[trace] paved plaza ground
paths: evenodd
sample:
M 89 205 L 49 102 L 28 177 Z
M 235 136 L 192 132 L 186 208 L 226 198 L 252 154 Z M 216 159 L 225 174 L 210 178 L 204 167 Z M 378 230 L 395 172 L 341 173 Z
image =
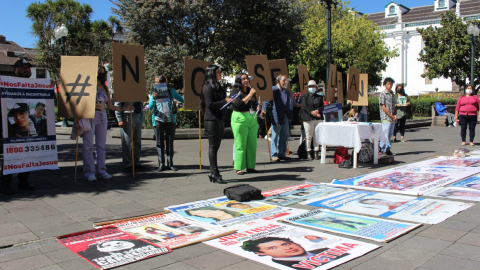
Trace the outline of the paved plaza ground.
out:
M 39 188 L 36 192 L 19 192 L 13 196 L 0 196 L 0 246 L 13 246 L 0 249 L 0 269 L 8 270 L 19 269 L 95 269 L 94 267 L 58 243 L 54 237 L 93 228 L 91 223 L 158 212 L 166 206 L 223 196 L 223 188 L 236 183 L 248 183 L 265 191 L 299 184 L 305 181 L 328 182 L 335 178 L 341 179 L 431 158 L 441 155 L 449 155 L 453 149 L 460 146 L 459 128 L 433 127 L 407 129 L 406 143 L 394 143 L 392 150 L 396 155 L 394 165 L 367 165 L 354 169 L 340 169 L 336 164 L 322 164 L 318 161 L 308 161 L 295 158 L 290 161 L 275 163 L 269 163 L 267 141 L 258 138 L 257 168 L 262 174 L 246 174 L 238 177 L 232 167 L 232 139 L 223 139 L 219 154 L 219 163 L 224 180 L 228 180 L 228 185 L 211 184 L 208 180 L 208 140 L 202 140 L 202 171 L 199 170 L 198 140 L 176 140 L 174 162 L 179 171 L 156 173 L 158 167 L 154 140 L 142 140 L 142 163 L 148 170 L 136 172 L 134 179 L 131 173 L 122 170 L 120 139 L 109 138 L 107 142 L 107 167 L 114 179 L 88 182 L 83 179 L 80 153 L 77 182 L 74 184 L 75 154 L 75 142 L 64 135 L 57 136 L 60 170 L 31 172 L 30 181 Z M 476 205 L 437 225 L 425 225 L 397 239 L 366 255 L 333 269 L 429 269 L 433 270 L 448 269 L 480 269 L 480 205 Z M 117 269 L 232 269 L 272 269 L 266 266 L 201 243 L 176 250 L 171 253 L 124 266 Z M 298 146 L 298 140 L 290 142 L 290 149 L 295 152 Z M 333 148 L 328 148 L 327 159 L 333 158 Z M 314 209 L 308 206 L 292 205 L 299 208 Z M 16 189 L 17 181 L 15 176 L 13 184 Z

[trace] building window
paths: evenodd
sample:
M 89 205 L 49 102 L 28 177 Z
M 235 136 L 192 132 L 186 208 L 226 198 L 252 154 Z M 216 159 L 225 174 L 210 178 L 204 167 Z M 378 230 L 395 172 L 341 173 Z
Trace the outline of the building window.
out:
M 390 14 L 395 14 L 395 7 L 393 4 L 390 8 Z
M 438 7 L 441 8 L 445 7 L 445 0 L 439 0 L 439 2 Z
M 36 78 L 46 78 L 46 73 L 45 71 L 47 70 L 43 69 L 38 69 L 37 67 L 36 72 Z

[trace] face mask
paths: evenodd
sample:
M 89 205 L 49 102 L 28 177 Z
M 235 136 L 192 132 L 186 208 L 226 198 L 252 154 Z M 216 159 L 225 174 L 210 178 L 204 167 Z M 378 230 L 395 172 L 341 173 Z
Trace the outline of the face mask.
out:
M 466 92 L 468 94 L 472 94 L 473 92 L 473 90 L 471 89 L 467 89 Z
M 314 94 L 315 93 L 317 89 L 315 88 L 308 88 L 308 91 L 312 94 Z
M 323 92 L 319 92 L 318 94 L 319 96 L 323 96 L 325 94 Z

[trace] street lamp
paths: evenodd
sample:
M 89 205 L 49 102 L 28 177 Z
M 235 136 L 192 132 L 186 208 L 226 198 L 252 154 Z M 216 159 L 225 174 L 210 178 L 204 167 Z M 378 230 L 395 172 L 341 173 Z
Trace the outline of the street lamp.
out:
M 326 86 L 324 90 L 326 95 L 327 95 L 328 87 L 330 82 L 329 81 L 330 66 L 332 54 L 332 50 L 331 29 L 331 15 L 332 5 L 336 5 L 338 3 L 334 0 L 321 0 L 321 2 L 325 2 L 327 7 L 327 53 L 326 74 L 326 78 L 325 82 L 326 82 L 325 86 Z
M 472 23 L 468 26 L 467 31 L 468 35 L 469 34 L 471 42 L 471 72 L 470 85 L 471 83 L 473 89 L 475 89 L 474 80 L 475 63 L 474 59 L 475 53 L 475 49 L 477 38 L 479 35 L 480 30 L 479 30 L 478 26 L 477 26 Z
M 61 55 L 65 55 L 65 41 L 68 34 L 68 30 L 63 23 L 61 26 L 59 26 L 55 27 L 54 32 L 56 41 L 59 43 L 60 47 L 60 53 Z M 64 118 L 62 122 L 62 127 L 68 127 L 68 124 L 66 118 Z

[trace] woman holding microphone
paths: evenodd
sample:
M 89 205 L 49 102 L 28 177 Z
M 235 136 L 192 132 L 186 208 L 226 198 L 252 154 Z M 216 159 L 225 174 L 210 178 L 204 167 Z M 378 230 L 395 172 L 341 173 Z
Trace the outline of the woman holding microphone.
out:
M 234 168 L 238 175 L 243 175 L 243 169 L 246 168 L 248 173 L 256 173 L 255 167 L 256 163 L 256 156 L 257 140 L 258 126 L 255 117 L 256 113 L 259 109 L 259 105 L 255 93 L 257 91 L 249 86 L 250 81 L 247 74 L 241 73 L 236 76 L 234 86 L 230 96 L 237 94 L 238 95 L 232 105 L 233 112 L 231 119 L 231 125 L 234 138 L 235 151 L 234 158 Z
M 222 78 L 221 70 L 219 66 L 215 65 L 209 65 L 206 70 L 202 90 L 200 97 L 200 107 L 204 115 L 204 126 L 208 135 L 209 145 L 209 152 L 210 172 L 208 176 L 211 183 L 226 183 L 222 178 L 218 170 L 217 157 L 217 153 L 220 146 L 224 131 L 224 120 L 227 113 L 227 109 L 222 107 L 230 101 L 230 98 L 226 97 L 226 93 L 219 83 Z

